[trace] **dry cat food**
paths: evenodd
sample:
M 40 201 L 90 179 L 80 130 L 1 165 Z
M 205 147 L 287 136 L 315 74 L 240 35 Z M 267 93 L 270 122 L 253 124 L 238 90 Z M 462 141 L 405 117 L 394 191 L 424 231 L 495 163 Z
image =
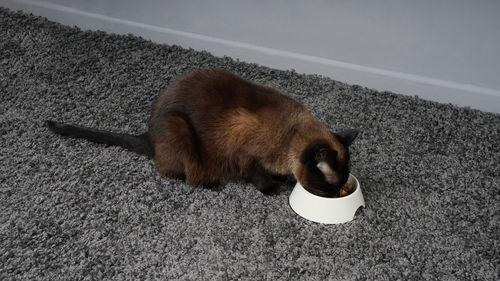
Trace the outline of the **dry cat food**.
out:
M 354 191 L 354 185 L 352 184 L 347 183 L 341 188 L 340 193 L 340 197 L 342 197 L 346 196 L 350 194 Z

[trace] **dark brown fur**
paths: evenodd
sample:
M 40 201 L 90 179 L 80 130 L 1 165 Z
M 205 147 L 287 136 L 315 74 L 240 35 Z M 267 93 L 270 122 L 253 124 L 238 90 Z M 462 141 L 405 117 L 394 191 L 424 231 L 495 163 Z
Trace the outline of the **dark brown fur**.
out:
M 160 95 L 154 104 L 149 123 L 148 137 L 150 149 L 153 153 L 156 167 L 160 174 L 171 177 L 184 177 L 189 184 L 208 186 L 233 180 L 246 179 L 254 183 L 260 191 L 266 194 L 278 193 L 278 185 L 272 182 L 272 174 L 292 175 L 310 192 L 323 196 L 336 195 L 347 179 L 349 171 L 349 156 L 347 148 L 357 135 L 357 131 L 349 131 L 339 134 L 334 134 L 321 124 L 299 103 L 274 88 L 250 82 L 228 72 L 217 70 L 199 70 L 186 75 L 172 85 Z M 53 122 L 49 126 L 55 131 L 63 125 Z M 124 145 L 120 143 L 107 143 L 115 145 Z
M 186 176 L 187 183 L 198 184 L 221 182 L 244 178 L 254 181 L 258 188 L 265 193 L 277 192 L 277 185 L 272 184 L 271 174 L 291 174 L 306 187 L 317 194 L 337 193 L 337 189 L 325 183 L 324 176 L 316 167 L 315 152 L 310 157 L 306 154 L 314 151 L 316 144 L 331 151 L 325 160 L 336 166 L 340 174 L 334 185 L 338 187 L 347 180 L 349 155 L 346 148 L 337 137 L 321 124 L 298 102 L 273 88 L 249 82 L 228 72 L 209 70 L 202 70 L 191 73 L 179 80 L 161 95 L 153 106 L 153 110 L 149 123 L 149 137 L 155 152 L 155 161 L 157 169 L 164 176 Z

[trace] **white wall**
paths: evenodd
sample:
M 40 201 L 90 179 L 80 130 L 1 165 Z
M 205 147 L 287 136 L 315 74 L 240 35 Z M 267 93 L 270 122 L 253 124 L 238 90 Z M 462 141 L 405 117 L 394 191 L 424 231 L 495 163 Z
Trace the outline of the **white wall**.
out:
M 323 74 L 337 80 L 372 88 L 419 96 L 430 100 L 467 106 L 493 112 L 500 112 L 500 1 L 430 0 L 314 1 L 284 0 L 251 1 L 225 0 L 139 0 L 0 0 L 0 6 L 27 11 L 69 25 L 76 25 L 84 29 L 97 29 L 118 33 L 133 33 L 158 42 L 175 44 L 200 50 L 207 50 L 218 56 L 227 55 L 247 61 L 282 69 L 294 69 L 299 72 Z

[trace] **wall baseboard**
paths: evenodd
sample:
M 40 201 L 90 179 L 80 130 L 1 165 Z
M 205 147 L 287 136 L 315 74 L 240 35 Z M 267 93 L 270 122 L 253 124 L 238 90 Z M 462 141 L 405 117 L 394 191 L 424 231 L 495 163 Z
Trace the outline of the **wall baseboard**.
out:
M 160 43 L 173 44 L 200 50 L 206 50 L 217 56 L 228 56 L 246 61 L 284 70 L 294 69 L 298 72 L 320 74 L 346 83 L 355 84 L 383 91 L 390 91 L 401 94 L 416 95 L 422 98 L 443 103 L 451 103 L 460 106 L 465 106 L 491 112 L 500 113 L 500 90 L 493 89 L 406 73 L 393 71 L 371 67 L 283 50 L 188 32 L 166 27 L 152 25 L 83 10 L 42 1 L 22 0 L 0 0 L 0 5 L 15 10 L 20 10 L 42 16 L 67 25 L 77 26 L 83 29 L 98 30 L 120 34 L 126 34 L 131 33 Z

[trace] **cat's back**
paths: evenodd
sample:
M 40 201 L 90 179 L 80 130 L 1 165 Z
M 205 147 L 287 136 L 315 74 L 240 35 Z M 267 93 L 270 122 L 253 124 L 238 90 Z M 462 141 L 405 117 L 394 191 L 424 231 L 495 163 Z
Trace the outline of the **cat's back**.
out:
M 230 112 L 239 111 L 243 111 L 254 114 L 259 114 L 266 110 L 271 110 L 282 111 L 281 107 L 298 105 L 295 101 L 273 88 L 251 82 L 229 72 L 221 70 L 197 70 L 186 75 L 174 83 L 163 93 L 160 96 L 153 107 L 153 112 L 152 116 L 156 115 L 160 116 L 167 112 L 175 111 L 185 113 L 194 123 L 213 121 L 220 118 Z

